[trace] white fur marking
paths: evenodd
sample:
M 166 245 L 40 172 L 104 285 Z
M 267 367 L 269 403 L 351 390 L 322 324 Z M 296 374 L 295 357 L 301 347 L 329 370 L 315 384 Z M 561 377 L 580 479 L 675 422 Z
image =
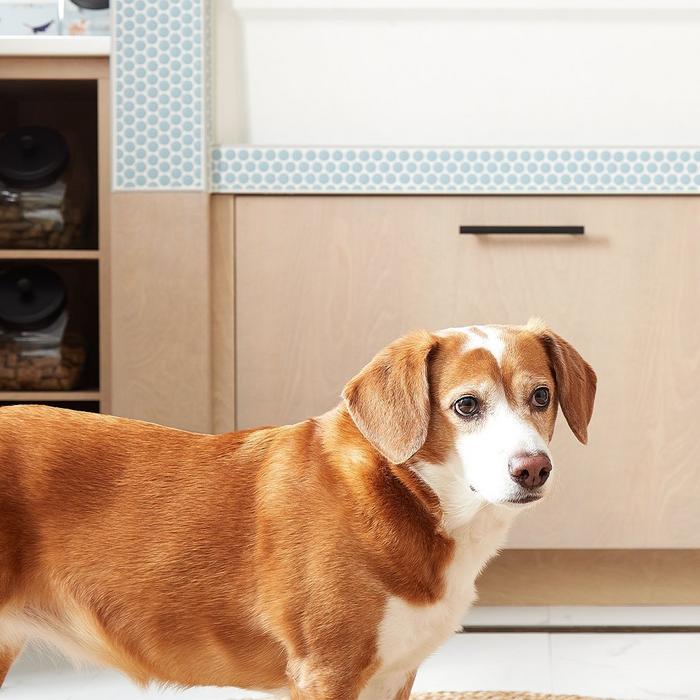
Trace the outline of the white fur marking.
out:
M 398 597 L 389 597 L 379 630 L 378 641 L 378 654 L 381 662 L 380 673 L 406 673 L 414 669 L 458 628 L 462 617 L 475 598 L 474 581 L 485 564 L 495 553 L 504 540 L 509 526 L 515 514 L 513 510 L 487 504 L 479 510 L 471 520 L 452 533 L 456 543 L 455 557 L 445 571 L 445 591 L 439 601 L 431 605 L 413 605 Z
M 471 350 L 478 348 L 484 348 L 493 355 L 500 368 L 502 361 L 503 355 L 505 348 L 505 344 L 501 336 L 499 329 L 489 326 L 477 326 L 477 328 L 487 336 L 485 338 L 473 332 L 467 330 L 468 342 L 466 349 Z
M 462 467 L 465 480 L 473 487 L 482 498 L 492 503 L 502 503 L 519 496 L 522 492 L 521 487 L 514 482 L 510 476 L 508 465 L 510 458 L 521 453 L 533 454 L 541 451 L 552 459 L 547 443 L 532 425 L 519 416 L 508 404 L 504 391 L 501 386 L 497 402 L 493 404 L 488 414 L 484 416 L 478 430 L 463 434 L 456 439 L 456 446 Z M 548 481 L 540 491 L 544 492 L 550 488 L 552 482 Z
M 359 695 L 358 700 L 393 700 L 408 680 L 408 673 L 402 671 L 389 673 L 378 673 L 371 677 Z
M 479 348 L 485 349 L 493 355 L 500 368 L 505 348 L 505 343 L 502 337 L 501 331 L 498 327 L 483 325 L 459 327 L 445 329 L 438 332 L 437 335 L 442 336 L 458 333 L 464 335 L 466 339 L 464 347 L 465 351 L 473 350 Z M 475 332 L 476 329 L 479 333 Z

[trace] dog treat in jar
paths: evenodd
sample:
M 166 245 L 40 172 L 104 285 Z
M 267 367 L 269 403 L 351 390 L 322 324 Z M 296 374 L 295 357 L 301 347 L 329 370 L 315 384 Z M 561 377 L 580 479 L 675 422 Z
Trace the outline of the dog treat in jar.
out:
M 80 333 L 69 328 L 69 314 L 66 305 L 66 289 L 59 275 L 47 267 L 35 266 L 11 268 L 0 273 L 0 390 L 68 390 L 76 387 L 80 380 L 86 361 L 85 343 Z
M 23 248 L 30 249 L 79 247 L 82 242 L 89 204 L 89 177 L 82 158 L 70 158 L 67 142 L 57 131 L 44 127 L 19 127 L 0 136 L 0 248 Z

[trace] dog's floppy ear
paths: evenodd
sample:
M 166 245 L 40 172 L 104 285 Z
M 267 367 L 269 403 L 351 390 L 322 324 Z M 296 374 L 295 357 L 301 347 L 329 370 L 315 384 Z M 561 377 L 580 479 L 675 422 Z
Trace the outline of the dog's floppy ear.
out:
M 573 433 L 581 443 L 587 444 L 587 428 L 592 415 L 597 383 L 597 378 L 594 371 L 575 349 L 572 345 L 539 322 L 534 322 L 535 329 L 546 349 L 555 375 L 560 406 Z
M 430 418 L 430 399 L 428 379 L 428 358 L 438 339 L 426 331 L 417 331 L 395 341 L 381 351 L 345 386 L 342 395 L 351 417 L 361 432 L 383 456 L 393 463 L 400 464 L 416 453 L 425 442 Z

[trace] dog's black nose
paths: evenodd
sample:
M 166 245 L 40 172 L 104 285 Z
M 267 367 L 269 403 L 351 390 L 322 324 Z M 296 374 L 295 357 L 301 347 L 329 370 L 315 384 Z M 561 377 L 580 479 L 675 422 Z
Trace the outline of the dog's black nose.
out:
M 548 478 L 552 469 L 552 465 L 548 456 L 541 452 L 533 454 L 522 454 L 514 455 L 509 461 L 509 471 L 512 479 L 521 486 L 528 489 L 534 489 L 544 484 Z

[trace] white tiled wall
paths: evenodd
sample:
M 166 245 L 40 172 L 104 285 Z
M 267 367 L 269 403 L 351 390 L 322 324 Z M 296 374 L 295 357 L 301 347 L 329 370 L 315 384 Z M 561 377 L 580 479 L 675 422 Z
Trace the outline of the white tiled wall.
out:
M 696 626 L 700 628 L 700 606 L 626 606 L 614 607 L 572 606 L 482 607 L 478 606 L 471 609 L 463 620 L 463 624 L 471 627 L 486 626 L 530 627 L 551 626 L 585 626 L 646 627 L 681 627 Z
M 639 0 L 528 0 L 516 3 L 499 0 L 323 0 L 214 0 L 216 143 L 298 145 L 428 145 L 485 147 L 504 144 L 671 146 L 700 143 L 700 92 L 692 88 L 700 55 L 700 18 L 697 1 Z

